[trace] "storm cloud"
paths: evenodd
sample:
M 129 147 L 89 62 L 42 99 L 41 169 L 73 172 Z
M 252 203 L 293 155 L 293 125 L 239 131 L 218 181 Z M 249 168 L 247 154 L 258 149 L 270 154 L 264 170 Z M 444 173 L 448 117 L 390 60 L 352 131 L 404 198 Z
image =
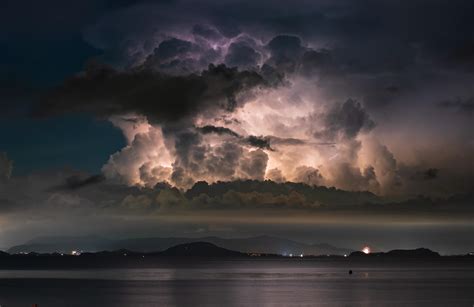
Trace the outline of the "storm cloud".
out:
M 446 194 L 469 190 L 466 178 L 472 178 L 473 166 L 466 160 L 463 168 L 459 153 L 473 154 L 471 98 L 473 76 L 472 35 L 458 29 L 469 29 L 473 24 L 468 1 L 457 0 L 452 3 L 420 0 L 402 4 L 395 1 L 298 1 L 290 7 L 283 1 L 226 1 L 218 3 L 205 0 L 196 5 L 188 1 L 172 2 L 139 1 L 107 11 L 83 32 L 85 41 L 104 51 L 97 59 L 108 64 L 93 63 L 44 95 L 35 112 L 39 116 L 86 113 L 110 120 L 125 134 L 127 146 L 112 155 L 102 169 L 105 177 L 130 185 L 151 186 L 163 181 L 185 190 L 200 180 L 211 182 L 247 179 L 293 181 L 352 190 L 366 190 L 383 195 L 410 195 L 422 187 L 423 193 Z M 426 180 L 417 180 L 425 169 L 441 170 Z M 132 126 L 119 118 L 137 120 Z M 420 9 L 423 13 L 423 24 L 419 19 Z M 436 154 L 444 147 L 442 158 Z M 442 185 L 443 189 L 429 188 Z M 441 32 L 439 20 L 443 20 Z

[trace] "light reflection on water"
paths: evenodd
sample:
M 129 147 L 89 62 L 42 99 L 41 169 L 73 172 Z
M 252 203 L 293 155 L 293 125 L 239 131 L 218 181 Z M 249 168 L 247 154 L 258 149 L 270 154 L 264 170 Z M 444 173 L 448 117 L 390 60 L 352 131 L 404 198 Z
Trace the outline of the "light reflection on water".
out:
M 168 264 L 155 268 L 70 270 L 0 270 L 0 306 L 30 306 L 34 303 L 44 306 L 235 306 L 447 306 L 471 306 L 474 302 L 474 265 L 449 267 L 444 265 L 357 265 L 312 261 L 208 261 L 200 263 Z M 352 269 L 354 273 L 350 276 L 347 269 Z
M 290 280 L 298 280 L 315 281 L 329 279 L 337 280 L 356 279 L 382 279 L 397 278 L 412 279 L 467 278 L 474 278 L 474 269 L 461 270 L 457 269 L 420 268 L 416 269 L 386 269 L 361 267 L 355 269 L 353 274 L 349 276 L 348 271 L 343 269 L 323 268 L 264 268 L 260 269 L 252 268 L 214 269 L 216 268 L 201 269 L 179 268 L 160 268 L 106 269 L 62 270 L 0 270 L 0 278 L 5 279 L 77 279 L 110 280 L 149 281 L 194 280 Z

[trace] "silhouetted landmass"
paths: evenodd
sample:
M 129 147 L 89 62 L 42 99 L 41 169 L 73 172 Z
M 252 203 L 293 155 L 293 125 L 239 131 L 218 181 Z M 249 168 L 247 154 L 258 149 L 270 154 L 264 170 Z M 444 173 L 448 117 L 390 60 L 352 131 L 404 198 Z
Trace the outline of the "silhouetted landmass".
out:
M 258 236 L 247 238 L 236 238 L 228 239 L 216 237 L 186 238 L 153 238 L 133 239 L 121 240 L 114 243 L 112 249 L 124 248 L 137 251 L 147 252 L 164 250 L 174 245 L 201 241 L 208 242 L 227 249 L 234 250 L 245 253 L 260 253 L 281 254 L 288 253 L 310 255 L 341 255 L 348 254 L 353 251 L 351 249 L 335 247 L 328 244 L 307 244 L 291 240 L 268 236 Z
M 92 251 L 113 250 L 121 249 L 123 247 L 113 248 L 109 248 L 113 245 L 114 241 L 98 236 L 53 236 L 51 237 L 39 237 L 20 245 L 14 246 L 8 249 L 8 252 L 12 254 L 19 253 L 28 253 L 32 252 L 45 253 L 52 253 L 56 252 L 61 253 L 69 253 L 74 250 Z
M 196 242 L 192 243 L 178 245 L 161 252 L 143 253 L 121 249 L 116 251 L 102 251 L 94 253 L 70 254 L 53 253 L 43 254 L 38 253 L 18 254 L 1 253 L 0 269 L 48 269 L 87 268 L 147 267 L 161 266 L 165 263 L 169 262 L 178 261 L 183 258 L 196 259 L 236 258 L 251 257 L 249 254 L 242 253 L 222 248 L 207 242 Z
M 208 242 L 192 242 L 194 243 L 181 244 L 160 252 L 143 253 L 123 249 L 114 251 L 104 251 L 93 253 L 86 253 L 73 255 L 57 253 L 42 254 L 38 253 L 18 254 L 11 254 L 0 251 L 0 269 L 67 269 L 72 268 L 76 269 L 95 268 L 130 268 L 161 267 L 171 265 L 176 262 L 191 264 L 195 261 L 203 261 L 219 259 L 250 259 L 255 260 L 276 259 L 288 261 L 303 261 L 307 260 L 322 261 L 334 261 L 342 263 L 356 263 L 360 261 L 369 262 L 388 261 L 396 264 L 401 262 L 407 264 L 424 262 L 449 263 L 455 265 L 474 261 L 474 254 L 470 253 L 465 255 L 451 256 L 441 256 L 436 252 L 423 248 L 411 250 L 394 250 L 384 253 L 377 253 L 365 254 L 361 252 L 352 252 L 349 257 L 335 255 L 317 256 L 309 256 L 253 253 L 243 253 L 223 248 Z
M 384 253 L 385 252 L 366 254 L 362 252 L 358 251 L 351 253 L 349 257 L 368 257 L 372 258 L 376 257 L 383 258 L 427 258 L 440 257 L 440 254 L 429 249 L 423 248 L 419 248 L 417 249 L 406 250 L 400 249 L 392 250 L 388 252 Z
M 165 256 L 184 257 L 182 256 L 191 257 L 243 257 L 248 255 L 240 252 L 234 251 L 219 247 L 211 243 L 207 242 L 195 242 L 191 243 L 181 244 L 170 248 L 158 254 L 161 256 Z
M 185 238 L 181 237 L 171 238 L 136 238 L 120 240 L 109 240 L 94 236 L 86 237 L 49 237 L 38 238 L 30 241 L 25 244 L 12 247 L 7 251 L 10 253 L 27 253 L 31 252 L 50 253 L 56 252 L 65 253 L 69 253 L 73 250 L 84 251 L 100 251 L 105 250 L 114 251 L 123 249 L 146 253 L 163 251 L 171 247 L 181 244 L 196 242 L 208 242 L 226 249 L 238 251 L 244 253 L 294 254 L 315 255 L 340 255 L 349 254 L 352 250 L 345 248 L 341 248 L 326 244 L 307 244 L 291 240 L 268 236 L 261 236 L 246 238 L 238 238 L 228 239 L 216 237 Z

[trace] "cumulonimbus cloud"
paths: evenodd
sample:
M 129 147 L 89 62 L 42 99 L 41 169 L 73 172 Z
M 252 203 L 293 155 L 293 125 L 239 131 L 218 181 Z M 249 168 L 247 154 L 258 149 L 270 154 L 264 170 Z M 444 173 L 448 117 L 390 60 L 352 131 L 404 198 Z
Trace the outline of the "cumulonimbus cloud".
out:
M 380 116 L 378 108 L 403 95 L 410 85 L 398 82 L 405 73 L 411 81 L 413 76 L 401 68 L 411 63 L 409 51 L 403 54 L 404 60 L 391 59 L 383 63 L 371 60 L 367 55 L 358 53 L 357 48 L 346 45 L 315 47 L 314 41 L 305 41 L 302 36 L 276 33 L 257 36 L 257 29 L 227 33 L 219 22 L 215 24 L 200 23 L 181 28 L 169 27 L 151 38 L 146 38 L 152 46 L 134 58 L 132 67 L 120 69 L 95 64 L 47 94 L 37 110 L 38 116 L 66 112 L 89 112 L 109 119 L 124 132 L 128 143 L 126 147 L 111 156 L 103 171 L 106 177 L 131 185 L 151 186 L 164 181 L 186 190 L 201 179 L 210 182 L 249 179 L 304 182 L 313 185 L 326 185 L 352 190 L 368 190 L 378 193 L 398 194 L 411 190 L 407 184 L 417 169 L 404 157 L 398 157 L 391 149 L 401 151 L 397 146 L 385 144 L 393 139 L 380 139 L 375 131 L 381 124 L 373 114 Z M 398 76 L 393 79 L 387 70 Z M 437 165 L 428 165 L 424 168 L 433 168 Z M 404 173 L 411 168 L 411 174 Z

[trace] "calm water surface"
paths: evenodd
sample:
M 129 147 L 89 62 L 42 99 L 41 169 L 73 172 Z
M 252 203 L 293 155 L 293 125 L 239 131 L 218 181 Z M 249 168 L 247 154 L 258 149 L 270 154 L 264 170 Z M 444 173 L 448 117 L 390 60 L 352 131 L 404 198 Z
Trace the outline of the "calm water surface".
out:
M 132 306 L 136 307 L 145 306 L 467 306 L 474 307 L 474 264 L 432 264 L 400 263 L 358 264 L 347 262 L 311 260 L 220 260 L 216 261 L 196 261 L 159 264 L 153 268 L 73 270 L 0 270 L 0 307 L 30 306 L 35 302 L 39 307 L 48 306 Z M 353 275 L 348 274 L 349 269 L 353 270 Z

